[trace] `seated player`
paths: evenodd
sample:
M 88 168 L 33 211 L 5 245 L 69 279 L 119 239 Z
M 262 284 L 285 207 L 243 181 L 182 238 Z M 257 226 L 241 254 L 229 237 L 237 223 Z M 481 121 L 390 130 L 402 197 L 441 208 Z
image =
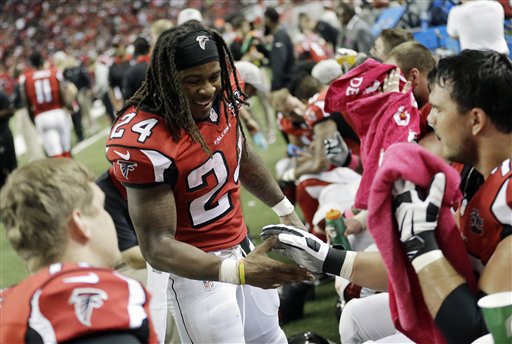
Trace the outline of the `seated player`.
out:
M 0 211 L 7 239 L 26 264 L 32 275 L 17 285 L 0 292 L 0 343 L 52 343 L 78 340 L 82 343 L 105 343 L 109 342 L 128 343 L 155 343 L 157 339 L 149 313 L 149 295 L 139 282 L 110 269 L 120 260 L 114 225 L 111 218 L 103 207 L 104 195 L 95 183 L 93 173 L 76 161 L 68 159 L 48 159 L 36 161 L 15 170 L 10 176 L 0 195 Z

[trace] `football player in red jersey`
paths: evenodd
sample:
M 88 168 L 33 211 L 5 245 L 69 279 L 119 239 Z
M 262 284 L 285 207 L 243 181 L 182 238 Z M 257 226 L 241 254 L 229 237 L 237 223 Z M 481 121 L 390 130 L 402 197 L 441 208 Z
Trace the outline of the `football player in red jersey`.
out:
M 302 102 L 308 103 L 303 117 L 312 140 L 308 148 L 296 158 L 294 166 L 283 173 L 282 179 L 287 182 L 296 181 L 297 201 L 303 212 L 305 219 L 311 230 L 319 223 L 313 223 L 313 219 L 319 205 L 318 199 L 325 186 L 335 184 L 351 184 L 359 182 L 359 176 L 348 169 L 340 168 L 334 168 L 330 163 L 324 149 L 323 142 L 337 133 L 340 135 L 340 141 L 346 142 L 347 149 L 344 161 L 341 165 L 360 172 L 362 168 L 359 157 L 359 140 L 348 117 L 338 112 L 330 113 L 325 111 L 324 106 L 327 87 L 314 77 L 308 74 L 298 77 L 295 93 Z M 321 239 L 325 239 L 325 234 L 317 233 Z M 319 229 L 323 231 L 323 225 Z
M 479 297 L 486 294 L 512 290 L 512 169 L 512 109 L 510 101 L 512 94 L 512 63 L 508 57 L 493 51 L 464 50 L 460 55 L 443 59 L 429 76 L 431 92 L 429 98 L 432 108 L 429 118 L 441 143 L 442 154 L 447 160 L 463 163 L 471 166 L 484 177 L 484 182 L 472 197 L 466 193 L 457 214 L 459 225 L 468 253 L 472 258 L 473 266 L 479 277 L 478 281 Z M 427 265 L 418 274 L 426 302 L 433 316 L 440 320 L 438 325 L 447 339 L 461 339 L 461 331 L 475 336 L 479 328 L 485 328 L 480 312 L 476 304 L 477 300 L 469 291 L 463 278 L 457 274 L 445 258 L 441 256 Z M 466 313 L 469 317 L 460 317 L 455 314 Z
M 429 74 L 431 112 L 429 118 L 440 141 L 442 155 L 445 159 L 473 166 L 484 178 L 484 182 L 471 198 L 467 192 L 456 216 L 464 244 L 478 277 L 478 294 L 474 294 L 469 287 L 469 282 L 458 273 L 446 257 L 451 253 L 440 249 L 434 232 L 444 230 L 437 227 L 437 219 L 445 187 L 445 178 L 436 174 L 427 199 L 421 200 L 412 183 L 399 180 L 395 185 L 395 215 L 405 252 L 410 254 L 411 263 L 417 274 L 425 303 L 437 327 L 448 342 L 471 342 L 488 332 L 477 302 L 479 298 L 486 294 L 512 290 L 512 179 L 512 128 L 510 100 L 512 96 L 512 63 L 507 57 L 493 51 L 465 50 L 458 55 L 442 59 Z M 288 244 L 284 249 L 299 262 L 316 272 L 321 271 L 344 277 L 356 284 L 380 290 L 386 290 L 387 275 L 379 255 L 368 252 L 355 252 L 333 249 L 318 241 L 316 247 L 307 244 L 316 238 L 312 237 L 305 240 L 298 235 L 290 235 L 289 231 L 274 228 L 264 229 L 265 236 L 279 233 L 279 240 Z M 404 335 L 399 334 L 394 338 L 387 338 L 388 342 L 408 342 Z M 378 316 L 370 309 L 365 316 L 373 316 L 373 322 Z M 337 255 L 339 265 L 331 265 Z M 465 190 L 472 189 L 474 185 L 466 185 Z
M 114 342 L 131 343 L 156 342 L 157 338 L 149 314 L 149 295 L 140 283 L 111 269 L 120 259 L 113 221 L 103 207 L 104 195 L 95 183 L 93 173 L 78 162 L 68 159 L 43 159 L 20 167 L 10 175 L 0 194 L 0 210 L 7 238 L 20 257 L 25 261 L 32 275 L 17 285 L 2 291 L 0 298 L 0 342 L 5 343 L 65 342 L 80 339 L 82 343 Z
M 71 157 L 71 135 L 68 120 L 68 116 L 64 108 L 66 104 L 70 104 L 77 89 L 69 83 L 65 83 L 61 73 L 56 67 L 45 68 L 42 55 L 38 52 L 34 52 L 29 57 L 30 64 L 34 67 L 27 70 L 20 76 L 19 80 L 21 93 L 38 132 L 42 139 L 47 156 L 52 157 Z
M 285 335 L 278 325 L 278 296 L 275 287 L 286 282 L 300 281 L 311 278 L 304 269 L 270 259 L 266 253 L 276 241 L 267 241 L 252 251 L 240 204 L 240 186 L 244 185 L 247 189 L 275 211 L 282 222 L 303 227 L 290 202 L 286 199 L 259 157 L 245 141 L 238 117 L 238 108 L 243 101 L 243 93 L 230 52 L 221 36 L 192 21 L 161 33 L 155 46 L 145 82 L 120 112 L 107 141 L 107 156 L 113 165 L 115 177 L 126 186 L 130 216 L 137 233 L 142 254 L 152 267 L 170 273 L 169 289 L 173 314 L 176 320 L 182 342 L 203 342 L 218 343 L 237 342 L 286 343 Z

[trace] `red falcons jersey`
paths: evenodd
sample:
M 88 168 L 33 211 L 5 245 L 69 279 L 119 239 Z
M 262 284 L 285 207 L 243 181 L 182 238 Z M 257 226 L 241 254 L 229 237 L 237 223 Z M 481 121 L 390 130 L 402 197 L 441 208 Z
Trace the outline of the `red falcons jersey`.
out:
M 34 116 L 44 112 L 64 107 L 60 92 L 60 84 L 63 79 L 62 73 L 54 67 L 41 70 L 30 70 L 21 75 L 19 79 L 20 85 L 25 92 L 29 106 L 31 107 Z
M 304 117 L 307 124 L 313 129 L 314 125 L 330 117 L 330 113 L 326 112 L 324 108 L 325 104 L 325 97 L 327 90 L 316 94 L 309 99 Z
M 512 233 L 512 168 L 511 159 L 507 159 L 499 166 L 493 170 L 491 174 L 485 181 L 469 202 L 465 198 L 459 210 L 459 224 L 467 250 L 473 259 L 475 271 L 480 271 L 489 260 L 501 240 Z
M 312 128 L 317 124 L 327 119 L 333 120 L 337 125 L 339 131 L 348 146 L 354 154 L 359 154 L 360 150 L 360 143 L 356 136 L 355 131 L 350 118 L 349 117 L 337 112 L 333 113 L 329 113 L 325 111 L 325 98 L 327 93 L 327 89 L 316 94 L 308 100 L 307 108 L 304 115 L 304 119 L 309 127 Z M 351 135 L 348 135 L 345 131 L 349 131 Z
M 332 57 L 333 53 L 332 50 L 325 40 L 316 34 L 313 33 L 306 36 L 302 41 L 295 45 L 295 51 L 297 55 L 302 60 L 318 62 Z
M 149 313 L 149 295 L 138 281 L 111 270 L 71 264 L 64 265 L 57 263 L 39 271 L 19 284 L 0 293 L 0 343 L 53 343 L 67 341 L 103 332 L 130 332 L 142 342 L 158 342 Z
M 418 139 L 419 140 L 425 136 L 429 132 L 433 131 L 433 128 L 429 126 L 428 121 L 428 116 L 431 111 L 432 107 L 430 103 L 426 103 L 426 104 L 422 106 L 419 110 L 420 122 L 420 133 Z
M 224 107 L 220 106 L 219 112 L 212 108 L 209 120 L 196 123 L 200 132 L 211 151 L 210 156 L 182 130 L 180 142 L 175 142 L 167 128 L 163 117 L 141 110 L 135 111 L 132 106 L 114 123 L 107 141 L 107 157 L 112 162 L 115 177 L 127 187 L 146 187 L 164 183 L 168 184 L 173 188 L 177 216 L 176 239 L 207 251 L 213 251 L 228 248 L 241 243 L 247 232 L 243 219 L 240 202 L 239 166 L 242 146 L 242 137 L 237 125 L 238 121 L 233 110 L 229 110 L 227 122 L 224 113 Z M 240 151 L 237 155 L 237 144 Z

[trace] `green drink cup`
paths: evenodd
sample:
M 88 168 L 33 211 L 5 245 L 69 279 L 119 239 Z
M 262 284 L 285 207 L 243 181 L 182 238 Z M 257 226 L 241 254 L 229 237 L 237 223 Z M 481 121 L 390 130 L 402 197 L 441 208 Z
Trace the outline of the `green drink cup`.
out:
M 490 294 L 482 298 L 478 301 L 478 305 L 481 309 L 488 329 L 492 335 L 495 344 L 508 343 L 512 343 L 512 291 L 502 292 Z

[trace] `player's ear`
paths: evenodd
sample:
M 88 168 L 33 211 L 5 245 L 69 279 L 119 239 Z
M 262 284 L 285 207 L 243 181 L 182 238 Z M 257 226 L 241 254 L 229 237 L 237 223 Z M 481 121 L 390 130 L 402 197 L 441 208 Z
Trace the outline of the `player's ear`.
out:
M 81 213 L 78 209 L 74 209 L 71 217 L 68 223 L 68 228 L 70 237 L 77 242 L 84 243 L 90 240 L 91 232 L 84 220 Z
M 482 132 L 486 128 L 489 119 L 483 109 L 479 108 L 472 108 L 469 113 L 471 122 L 472 132 L 473 135 L 476 135 Z
M 416 68 L 412 68 L 409 73 L 406 77 L 408 81 L 410 81 L 413 86 L 415 86 L 418 84 L 420 75 L 420 71 Z

